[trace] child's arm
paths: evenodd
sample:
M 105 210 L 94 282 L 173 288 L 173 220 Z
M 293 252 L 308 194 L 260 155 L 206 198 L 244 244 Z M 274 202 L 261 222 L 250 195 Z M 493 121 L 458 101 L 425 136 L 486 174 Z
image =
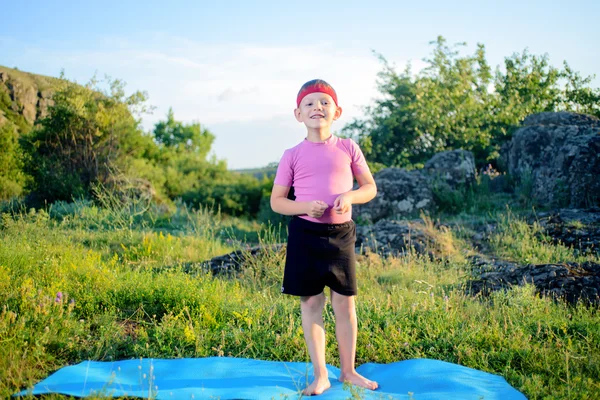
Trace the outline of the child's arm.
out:
M 277 213 L 285 215 L 297 215 L 306 214 L 314 218 L 320 218 L 328 206 L 325 202 L 319 200 L 308 202 L 298 202 L 288 199 L 287 197 L 290 187 L 274 184 L 271 195 L 270 202 L 272 210 Z
M 377 189 L 375 181 L 370 171 L 367 169 L 365 172 L 355 177 L 360 187 L 357 189 L 344 193 L 337 197 L 334 203 L 334 211 L 338 214 L 343 214 L 349 211 L 352 204 L 363 204 L 368 202 L 374 198 L 377 193 Z

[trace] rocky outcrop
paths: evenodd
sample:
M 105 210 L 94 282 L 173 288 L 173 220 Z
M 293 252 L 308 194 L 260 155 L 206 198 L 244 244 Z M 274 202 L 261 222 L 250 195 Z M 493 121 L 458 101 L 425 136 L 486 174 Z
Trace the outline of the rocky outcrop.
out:
M 561 209 L 543 212 L 538 212 L 529 216 L 528 221 L 530 224 L 536 222 L 543 228 L 544 234 L 552 238 L 555 244 L 561 244 L 574 249 L 575 254 L 579 254 L 594 253 L 600 256 L 600 207 L 593 207 L 588 209 Z
M 358 218 L 370 222 L 375 222 L 385 218 L 402 217 L 413 215 L 421 211 L 428 211 L 433 210 L 434 206 L 433 195 L 431 188 L 431 181 L 429 177 L 421 171 L 417 170 L 412 171 L 408 171 L 398 168 L 387 168 L 375 174 L 374 178 L 376 182 L 378 191 L 377 196 L 370 202 L 366 204 L 358 206 L 353 206 L 353 214 Z
M 363 226 L 357 225 L 357 250 L 362 253 L 371 252 L 384 256 L 397 256 L 412 253 L 423 255 L 427 255 L 434 260 L 455 251 L 451 242 L 443 242 L 439 233 L 436 229 L 444 229 L 443 227 L 431 228 L 419 220 L 413 220 L 409 221 L 405 220 L 380 220 L 376 224 Z
M 388 168 L 380 171 L 374 175 L 378 190 L 377 196 L 369 203 L 353 207 L 353 214 L 359 219 L 373 223 L 386 218 L 403 218 L 417 215 L 422 211 L 428 212 L 434 210 L 436 206 L 433 193 L 435 187 L 443 186 L 442 190 L 457 190 L 473 183 L 475 178 L 475 165 L 472 153 L 462 150 L 455 150 L 438 153 L 430 159 L 422 170 L 408 170 L 397 168 Z
M 456 189 L 470 185 L 475 182 L 476 168 L 473 154 L 469 151 L 459 150 L 441 152 L 436 154 L 425 164 L 423 169 L 434 181 L 441 182 L 453 189 Z
M 515 132 L 511 141 L 503 150 L 503 162 L 507 167 L 509 173 L 531 187 L 532 198 L 542 205 L 552 207 L 587 207 L 600 205 L 600 120 L 592 116 L 563 112 L 534 114 L 524 120 L 521 128 Z
M 53 104 L 52 97 L 55 89 L 59 83 L 59 79 L 23 72 L 18 70 L 0 66 L 0 123 L 6 122 L 9 118 L 7 114 L 21 115 L 28 125 L 32 125 L 39 119 L 47 115 L 48 107 Z
M 486 295 L 494 291 L 509 289 L 513 286 L 521 286 L 527 284 L 533 284 L 538 292 L 545 295 L 566 300 L 571 304 L 580 301 L 592 304 L 600 304 L 600 264 L 589 262 L 578 263 L 572 262 L 557 264 L 530 264 L 523 266 L 511 262 L 491 260 L 483 256 L 474 256 L 472 260 L 475 275 L 479 277 L 466 283 L 467 292 L 474 295 L 479 294 Z

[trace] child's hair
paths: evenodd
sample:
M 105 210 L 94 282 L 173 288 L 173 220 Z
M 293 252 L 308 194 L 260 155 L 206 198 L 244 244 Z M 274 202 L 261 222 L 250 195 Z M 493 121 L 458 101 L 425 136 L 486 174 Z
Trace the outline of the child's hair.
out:
M 297 106 L 299 107 L 301 101 L 306 95 L 317 92 L 325 93 L 330 95 L 334 101 L 337 106 L 338 104 L 337 99 L 337 95 L 335 91 L 331 85 L 325 81 L 320 79 L 313 79 L 303 84 L 298 93 L 297 98 Z

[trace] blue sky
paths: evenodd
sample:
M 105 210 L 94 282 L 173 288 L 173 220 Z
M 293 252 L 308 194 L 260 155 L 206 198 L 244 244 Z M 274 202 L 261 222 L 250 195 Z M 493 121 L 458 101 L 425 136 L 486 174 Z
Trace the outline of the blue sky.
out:
M 328 80 L 335 88 L 345 113 L 333 128 L 339 130 L 354 118 L 362 116 L 362 108 L 377 97 L 376 74 L 381 68 L 372 51 L 380 53 L 400 69 L 410 61 L 416 71 L 422 67 L 431 50 L 429 43 L 442 34 L 450 43 L 468 42 L 463 54 L 471 54 L 477 43 L 485 44 L 488 62 L 494 67 L 503 63 L 503 58 L 527 48 L 534 54 L 548 53 L 552 65 L 561 66 L 564 59 L 584 76 L 600 73 L 600 1 L 426 1 L 416 2 L 394 1 L 214 1 L 105 1 L 14 1 L 1 5 L 3 17 L 0 26 L 0 65 L 57 77 L 63 68 L 68 78 L 84 84 L 95 74 L 125 80 L 128 91 L 143 90 L 149 92 L 148 104 L 156 107 L 152 115 L 143 115 L 143 126 L 148 131 L 172 106 L 177 120 L 199 122 L 217 137 L 212 151 L 218 158 L 226 159 L 230 168 L 260 167 L 279 159 L 284 150 L 303 139 L 305 131 L 293 118 L 295 95 L 303 82 L 317 77 Z M 600 87 L 600 80 L 597 76 L 593 86 Z

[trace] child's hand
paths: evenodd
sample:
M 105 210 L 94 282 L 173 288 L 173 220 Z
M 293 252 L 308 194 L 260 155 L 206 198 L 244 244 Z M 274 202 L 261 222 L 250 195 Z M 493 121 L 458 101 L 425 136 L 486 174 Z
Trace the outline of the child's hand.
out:
M 343 214 L 349 211 L 351 207 L 352 203 L 351 197 L 346 193 L 339 195 L 335 200 L 333 206 L 334 211 L 338 214 Z
M 307 202 L 307 210 L 306 214 L 314 218 L 320 218 L 328 207 L 327 203 L 324 202 L 320 200 L 314 200 L 316 201 Z

